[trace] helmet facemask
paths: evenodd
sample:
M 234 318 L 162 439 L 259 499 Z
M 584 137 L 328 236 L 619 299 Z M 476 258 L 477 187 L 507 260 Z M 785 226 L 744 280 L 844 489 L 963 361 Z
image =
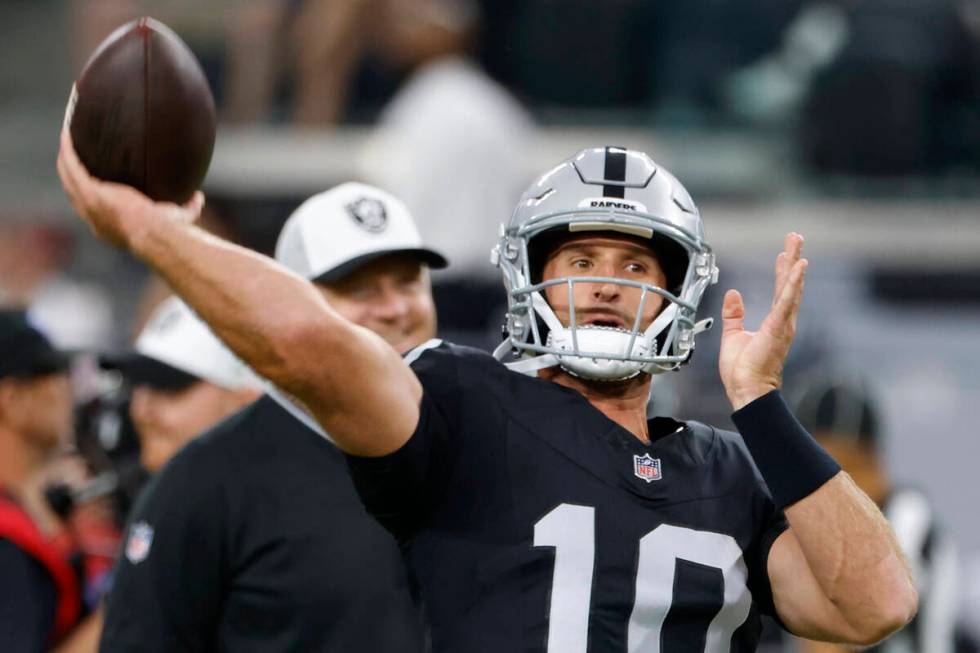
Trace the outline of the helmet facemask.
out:
M 711 320 L 696 322 L 697 307 L 708 285 L 716 282 L 718 273 L 711 250 L 700 238 L 652 214 L 633 211 L 626 213 L 610 210 L 579 209 L 537 216 L 516 228 L 504 230 L 495 253 L 508 292 L 507 339 L 495 353 L 500 358 L 512 349 L 527 360 L 513 366 L 527 372 L 557 364 L 572 375 L 598 381 L 622 381 L 644 374 L 656 374 L 675 370 L 688 360 L 694 348 L 694 336 L 710 326 Z M 534 242 L 544 234 L 584 232 L 612 232 L 648 239 L 658 260 L 663 260 L 654 242 L 669 243 L 682 254 L 667 273 L 671 290 L 650 284 L 616 277 L 576 276 L 539 280 L 532 273 L 544 263 L 531 257 L 544 257 L 545 251 L 535 252 Z M 640 289 L 640 298 L 636 314 L 629 328 L 582 324 L 575 318 L 574 285 L 600 283 Z M 545 288 L 564 285 L 568 293 L 568 325 L 563 325 L 545 298 Z M 647 327 L 642 326 L 644 308 L 654 296 L 662 297 L 665 305 Z

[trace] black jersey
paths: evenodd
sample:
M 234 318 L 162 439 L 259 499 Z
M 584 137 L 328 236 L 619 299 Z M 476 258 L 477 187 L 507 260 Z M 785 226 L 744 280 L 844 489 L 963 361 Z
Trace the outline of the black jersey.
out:
M 349 457 L 355 483 L 369 510 L 398 537 L 419 580 L 430 624 L 434 651 L 586 653 L 752 651 L 758 642 L 759 614 L 774 612 L 766 565 L 770 544 L 788 526 L 773 502 L 739 436 L 698 424 L 657 417 L 649 422 L 652 443 L 647 446 L 595 408 L 579 393 L 551 382 L 514 373 L 485 353 L 433 341 L 407 357 L 424 388 L 417 431 L 399 451 L 382 458 Z
M 158 474 L 136 504 L 130 520 L 127 538 L 108 600 L 101 651 L 136 651 L 336 652 L 371 651 L 418 653 L 423 650 L 422 621 L 411 598 L 401 554 L 393 538 L 366 513 L 353 487 L 342 454 L 266 396 L 184 447 Z

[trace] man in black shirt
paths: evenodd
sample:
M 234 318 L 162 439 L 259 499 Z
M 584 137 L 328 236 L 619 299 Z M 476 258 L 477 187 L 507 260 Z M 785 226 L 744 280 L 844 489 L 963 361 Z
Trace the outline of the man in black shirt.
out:
M 190 443 L 159 473 L 134 509 L 109 602 L 101 648 L 105 651 L 298 651 L 311 652 L 384 651 L 413 653 L 423 650 L 421 619 L 410 594 L 402 558 L 394 540 L 365 511 L 355 491 L 341 452 L 303 423 L 310 419 L 274 391 Z M 443 267 L 443 257 L 423 246 L 406 207 L 391 195 L 362 184 L 345 184 L 305 201 L 285 225 L 277 247 L 277 258 L 290 269 L 310 279 L 348 319 L 379 334 L 393 346 L 407 351 L 435 335 L 436 320 L 426 266 Z
M 881 513 L 797 423 L 779 396 L 782 365 L 792 341 L 806 267 L 800 235 L 789 234 L 777 262 L 773 305 L 757 333 L 745 330 L 742 298 L 734 289 L 725 296 L 719 368 L 740 434 L 727 434 L 691 423 L 645 419 L 651 374 L 675 369 L 689 357 L 695 334 L 707 326 L 694 320 L 700 296 L 717 274 L 696 207 L 677 180 L 643 153 L 614 147 L 587 149 L 549 171 L 525 192 L 496 249 L 508 294 L 507 345 L 524 356 L 511 371 L 484 353 L 431 343 L 401 361 L 374 336 L 348 323 L 306 286 L 271 263 L 209 239 L 189 224 L 201 209 L 202 195 L 181 207 L 153 203 L 133 190 L 100 182 L 87 175 L 65 134 L 58 162 L 63 184 L 79 212 L 105 239 L 124 245 L 158 270 L 236 352 L 303 404 L 348 455 L 359 491 L 370 511 L 401 539 L 420 578 L 435 651 L 753 651 L 758 611 L 772 611 L 793 632 L 813 638 L 867 644 L 882 639 L 912 618 L 917 602 L 906 562 Z M 251 280 L 241 293 L 231 291 L 245 275 Z
M 23 310 L 0 309 L 0 580 L 0 649 L 12 653 L 35 653 L 64 640 L 78 623 L 83 611 L 80 575 L 70 561 L 63 530 L 43 504 L 42 489 L 36 478 L 43 466 L 66 444 L 71 432 L 72 398 L 68 377 L 68 357 L 55 350 L 45 336 L 30 324 Z

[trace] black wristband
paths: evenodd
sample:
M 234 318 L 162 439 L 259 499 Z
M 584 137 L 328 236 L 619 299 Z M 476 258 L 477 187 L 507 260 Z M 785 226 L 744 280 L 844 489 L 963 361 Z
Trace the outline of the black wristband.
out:
M 840 466 L 811 436 L 798 421 L 786 405 L 777 389 L 748 404 L 733 414 L 732 418 L 770 491 L 777 506 L 783 508 L 796 502 L 812 493 L 840 471 Z

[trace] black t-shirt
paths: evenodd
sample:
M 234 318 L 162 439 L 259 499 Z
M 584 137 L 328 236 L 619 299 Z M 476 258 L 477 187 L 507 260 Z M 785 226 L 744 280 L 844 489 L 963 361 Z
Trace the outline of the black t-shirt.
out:
M 356 494 L 343 458 L 336 448 L 295 419 L 270 397 L 265 397 L 184 447 L 153 480 L 135 506 L 108 600 L 101 651 L 304 651 L 386 651 L 414 653 L 422 650 L 422 630 L 418 612 L 411 598 L 401 554 L 393 538 L 366 513 Z
M 0 649 L 6 653 L 36 653 L 46 650 L 53 626 L 57 604 L 57 589 L 47 570 L 29 554 L 19 548 L 10 541 L 0 538 L 0 644 Z
M 434 651 L 605 653 L 660 649 L 668 653 L 729 650 L 754 651 L 760 630 L 759 613 L 774 613 L 766 566 L 770 545 L 786 527 L 739 436 L 699 424 L 656 418 L 649 422 L 652 444 L 645 445 L 593 407 L 580 393 L 547 381 L 514 373 L 483 352 L 434 342 L 407 357 L 423 386 L 420 421 L 410 441 L 397 452 L 382 458 L 348 457 L 356 484 L 369 510 L 404 543 L 426 607 Z

